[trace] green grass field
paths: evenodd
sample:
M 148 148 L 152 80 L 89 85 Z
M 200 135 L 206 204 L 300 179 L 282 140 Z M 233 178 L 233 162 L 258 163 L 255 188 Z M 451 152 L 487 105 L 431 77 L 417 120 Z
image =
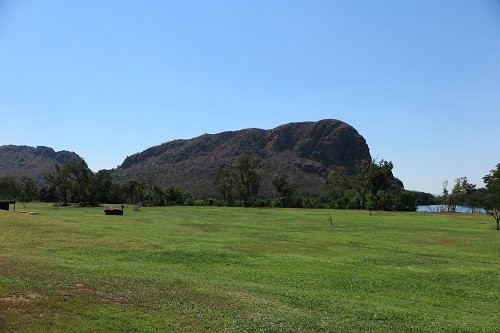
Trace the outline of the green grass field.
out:
M 222 332 L 500 332 L 500 232 L 493 230 L 493 218 L 484 215 L 403 213 L 347 211 L 297 209 L 263 209 L 184 207 L 145 208 L 140 213 L 127 208 L 124 216 L 105 216 L 102 208 L 55 208 L 46 204 L 30 204 L 24 209 L 38 214 L 0 211 L 0 332 Z

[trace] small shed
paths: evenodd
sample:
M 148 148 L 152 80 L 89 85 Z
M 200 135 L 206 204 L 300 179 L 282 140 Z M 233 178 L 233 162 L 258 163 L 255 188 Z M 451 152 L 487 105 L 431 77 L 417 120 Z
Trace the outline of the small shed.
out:
M 8 212 L 10 204 L 13 204 L 14 206 L 14 212 L 15 210 L 15 206 L 16 201 L 14 200 L 0 200 L 0 210 L 7 210 Z

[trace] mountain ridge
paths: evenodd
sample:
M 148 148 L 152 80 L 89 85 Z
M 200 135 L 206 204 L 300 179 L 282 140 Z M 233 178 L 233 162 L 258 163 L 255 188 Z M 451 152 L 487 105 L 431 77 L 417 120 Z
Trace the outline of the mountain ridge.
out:
M 190 192 L 196 197 L 219 195 L 213 189 L 211 176 L 219 167 L 234 166 L 238 156 L 244 153 L 249 153 L 260 157 L 262 164 L 261 172 L 262 182 L 259 194 L 264 195 L 272 195 L 274 191 L 272 180 L 273 174 L 285 174 L 297 187 L 299 194 L 317 194 L 323 192 L 326 174 L 332 165 L 344 166 L 349 174 L 354 174 L 358 165 L 362 160 L 371 159 L 369 148 L 365 140 L 355 128 L 342 121 L 334 119 L 325 119 L 317 121 L 295 122 L 283 124 L 271 129 L 250 128 L 211 134 L 205 134 L 189 139 L 177 139 L 154 146 L 126 157 L 118 167 L 109 170 L 114 180 L 123 183 L 132 180 L 143 181 L 150 185 L 171 186 L 179 186 L 184 190 Z M 45 183 L 43 176 L 44 172 L 52 171 L 55 164 L 64 164 L 74 158 L 83 160 L 78 154 L 65 150 L 57 152 L 51 148 L 43 146 L 33 147 L 25 146 L 5 145 L 0 147 L 0 176 L 10 175 L 15 177 L 30 176 L 41 186 Z
M 79 155 L 74 152 L 66 150 L 56 151 L 52 148 L 44 146 L 39 146 L 35 147 L 24 145 L 11 145 L 6 145 L 0 146 L 0 176 L 11 176 L 16 178 L 20 178 L 24 176 L 32 177 L 39 185 L 45 184 L 44 173 L 53 171 L 55 163 L 63 165 L 73 159 L 84 160 Z
M 278 173 L 286 174 L 297 186 L 300 193 L 320 193 L 330 165 L 343 165 L 351 175 L 360 161 L 371 158 L 365 139 L 351 126 L 339 120 L 333 119 L 324 119 L 319 121 L 295 122 L 284 124 L 272 129 L 251 128 L 210 134 L 205 134 L 189 139 L 179 139 L 163 143 L 127 157 L 121 165 L 111 171 L 115 179 L 122 182 L 134 178 L 165 186 L 178 185 L 197 196 L 215 195 L 211 185 L 210 175 L 220 167 L 233 165 L 237 156 L 244 153 L 254 154 L 262 158 L 262 173 L 263 179 L 260 193 L 266 195 L 272 194 L 272 175 Z

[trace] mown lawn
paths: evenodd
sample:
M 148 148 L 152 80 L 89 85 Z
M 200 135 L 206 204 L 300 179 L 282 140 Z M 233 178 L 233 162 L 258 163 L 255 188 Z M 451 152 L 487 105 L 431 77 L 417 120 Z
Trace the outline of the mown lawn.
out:
M 184 207 L 145 208 L 139 213 L 126 208 L 124 216 L 105 216 L 102 208 L 57 208 L 44 204 L 30 204 L 24 209 L 38 214 L 0 211 L 0 332 L 198 332 L 202 331 L 259 332 L 500 332 L 500 232 L 493 230 L 493 218 L 484 215 L 404 213 L 345 211 L 294 209 L 263 209 Z

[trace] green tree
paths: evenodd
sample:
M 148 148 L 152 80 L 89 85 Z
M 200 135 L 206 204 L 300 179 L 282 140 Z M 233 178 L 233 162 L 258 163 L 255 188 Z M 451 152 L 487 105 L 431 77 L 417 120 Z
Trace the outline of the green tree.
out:
M 111 203 L 123 203 L 127 201 L 127 185 L 123 185 L 116 183 L 112 183 L 110 187 L 110 190 L 106 202 Z
M 75 202 L 79 202 L 86 205 L 97 205 L 98 201 L 96 195 L 96 178 L 92 171 L 87 166 L 85 162 L 77 159 L 74 159 L 62 166 L 55 164 L 55 171 L 46 174 L 45 178 L 51 187 L 55 189 L 61 202 L 66 205 L 70 199 Z
M 157 185 L 153 185 L 153 186 L 149 194 L 151 201 L 151 203 L 155 206 L 165 206 L 166 202 L 166 195 L 162 188 L 161 188 Z
M 124 187 L 129 202 L 133 204 L 136 204 L 140 202 L 144 201 L 145 194 L 145 190 L 146 186 L 144 182 L 139 182 L 135 180 L 130 180 Z
M 462 190 L 464 194 L 463 205 L 469 207 L 474 213 L 474 209 L 477 207 L 478 203 L 476 199 L 476 191 L 477 193 L 476 185 L 468 182 L 466 177 L 464 177 L 466 181 L 462 183 Z
M 392 162 L 383 160 L 378 162 L 374 159 L 372 160 L 366 160 L 362 161 L 358 168 L 358 173 L 353 178 L 353 186 L 356 190 L 360 199 L 361 204 L 361 208 L 365 208 L 366 195 L 370 193 L 370 205 L 378 209 L 379 206 L 377 194 L 381 189 L 388 189 L 393 176 L 392 172 L 393 166 Z
M 492 215 L 496 222 L 496 229 L 500 231 L 500 163 L 496 165 L 495 169 L 491 170 L 489 174 L 483 177 L 483 180 L 485 184 L 486 192 L 485 208 L 486 208 L 490 215 Z
M 113 185 L 112 179 L 111 172 L 107 170 L 101 170 L 96 173 L 95 178 L 95 186 L 96 198 L 98 202 L 103 203 L 105 202 L 110 203 L 110 194 L 112 187 L 112 183 Z
M 96 205 L 98 204 L 96 196 L 96 180 L 95 176 L 91 170 L 87 167 L 86 163 L 82 160 L 73 159 L 62 167 L 68 172 L 68 177 L 72 183 L 72 193 L 75 200 L 84 204 L 85 205 Z
M 442 204 L 446 206 L 446 211 L 449 212 L 455 212 L 456 210 L 456 204 L 454 199 L 450 194 L 448 190 L 448 180 L 444 180 L 442 186 L 443 190 L 442 191 Z
M 460 177 L 455 180 L 455 184 L 450 195 L 449 194 L 448 199 L 450 206 L 457 208 L 455 207 L 459 205 L 471 207 L 472 210 L 474 206 L 473 198 L 474 200 L 474 194 L 476 190 L 476 185 L 472 184 L 468 182 L 467 177 Z
M 261 166 L 261 160 L 257 156 L 253 156 L 247 153 L 244 153 L 237 158 L 236 165 L 234 169 L 234 183 L 237 191 L 244 206 L 248 207 L 250 204 L 251 198 L 257 194 L 260 187 L 261 177 L 258 171 Z
M 26 202 L 29 202 L 38 200 L 39 196 L 39 189 L 32 178 L 28 176 L 24 176 L 21 178 L 20 185 L 20 191 Z
M 286 175 L 274 175 L 272 182 L 276 190 L 275 198 L 277 207 L 293 207 L 294 205 L 295 198 L 297 187 L 291 183 Z
M 338 207 L 342 208 L 346 208 L 348 202 L 348 198 L 346 197 L 346 193 L 352 186 L 352 181 L 351 177 L 347 173 L 345 167 L 339 166 L 332 166 L 328 174 L 326 181 L 327 194 L 330 198 L 332 200 L 336 202 Z
M 417 204 L 419 192 L 410 191 L 404 190 L 398 190 L 394 191 L 394 197 L 393 201 L 394 209 L 398 211 L 415 211 L 417 208 Z
M 5 199 L 9 200 L 16 199 L 20 192 L 15 179 L 13 177 L 7 176 L 2 176 L 4 177 L 0 177 L 0 199 Z
M 44 177 L 51 187 L 54 189 L 59 200 L 63 205 L 67 205 L 68 203 L 71 186 L 71 181 L 69 177 L 69 173 L 67 169 L 60 166 L 61 165 L 55 164 L 55 171 L 46 173 Z
M 172 187 L 168 187 L 165 191 L 166 200 L 168 205 L 182 205 L 184 202 L 186 195 L 179 186 L 170 186 Z
M 232 193 L 234 185 L 234 169 L 230 167 L 221 167 L 213 173 L 212 178 L 212 184 L 215 190 L 224 196 L 224 201 L 225 199 L 226 206 L 229 206 L 232 201 Z

